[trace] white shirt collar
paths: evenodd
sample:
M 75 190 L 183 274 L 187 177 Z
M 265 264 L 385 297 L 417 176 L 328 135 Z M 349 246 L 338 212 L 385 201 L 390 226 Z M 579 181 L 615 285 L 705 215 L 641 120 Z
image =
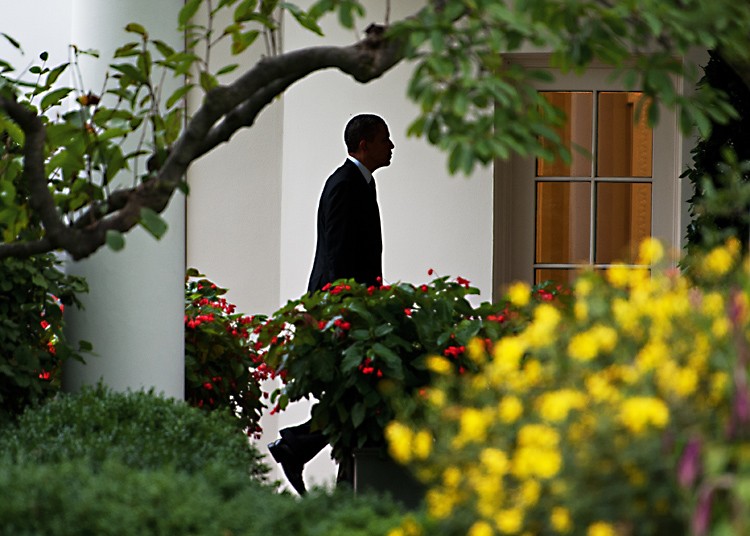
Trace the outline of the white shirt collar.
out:
M 357 166 L 362 173 L 367 183 L 370 184 L 373 179 L 372 173 L 359 161 L 354 157 L 348 154 L 347 158 Z

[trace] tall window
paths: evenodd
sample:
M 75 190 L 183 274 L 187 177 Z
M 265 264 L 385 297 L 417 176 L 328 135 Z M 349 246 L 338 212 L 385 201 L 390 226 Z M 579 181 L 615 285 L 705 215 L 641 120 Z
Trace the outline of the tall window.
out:
M 638 244 L 652 232 L 653 134 L 646 121 L 648 102 L 641 92 L 611 91 L 544 91 L 542 96 L 566 113 L 567 122 L 556 131 L 572 155 L 572 161 L 564 162 L 560 157 L 553 161 L 537 160 L 535 172 L 535 236 L 533 269 L 535 282 L 550 280 L 568 283 L 582 266 L 589 265 L 602 269 L 615 262 L 633 262 Z

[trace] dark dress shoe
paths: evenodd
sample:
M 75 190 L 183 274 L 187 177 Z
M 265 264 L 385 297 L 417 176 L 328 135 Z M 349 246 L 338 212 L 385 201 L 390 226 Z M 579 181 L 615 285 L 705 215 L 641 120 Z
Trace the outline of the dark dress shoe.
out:
M 299 460 L 293 451 L 283 438 L 268 444 L 268 448 L 275 461 L 280 464 L 288 481 L 300 495 L 304 495 L 306 491 L 305 485 L 302 476 L 302 472 L 304 464 Z

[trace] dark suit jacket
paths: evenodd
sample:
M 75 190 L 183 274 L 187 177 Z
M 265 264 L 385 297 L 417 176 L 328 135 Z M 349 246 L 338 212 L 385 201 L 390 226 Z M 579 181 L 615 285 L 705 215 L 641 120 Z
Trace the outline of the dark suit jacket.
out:
M 380 219 L 374 183 L 368 184 L 362 173 L 354 163 L 347 159 L 327 180 L 321 196 L 318 211 L 316 253 L 308 287 L 309 291 L 319 290 L 327 283 L 343 278 L 352 278 L 361 283 L 369 285 L 376 284 L 377 278 L 382 277 L 382 243 Z

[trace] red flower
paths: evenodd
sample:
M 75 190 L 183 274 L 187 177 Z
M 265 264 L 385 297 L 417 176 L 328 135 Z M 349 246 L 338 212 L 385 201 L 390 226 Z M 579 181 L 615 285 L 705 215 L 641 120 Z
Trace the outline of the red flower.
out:
M 466 347 L 462 346 L 450 346 L 444 350 L 444 355 L 447 357 L 451 357 L 457 359 L 460 355 L 464 353 Z
M 322 331 L 326 327 L 327 323 L 325 320 L 320 320 L 318 323 L 318 329 Z
M 428 290 L 428 286 L 426 284 L 422 284 L 420 288 L 423 292 L 427 292 Z
M 43 329 L 47 329 L 50 325 L 47 321 L 43 320 L 40 323 L 40 324 Z
M 465 286 L 463 287 L 469 288 L 470 282 L 470 281 L 460 276 L 456 278 L 456 282 L 460 285 Z
M 412 310 L 409 308 L 405 308 L 404 311 L 405 315 L 408 317 L 412 317 Z
M 543 289 L 539 289 L 537 292 L 538 297 L 543 301 L 551 301 L 554 299 L 554 295 L 551 293 Z
M 331 283 L 326 283 L 322 288 L 321 290 L 324 291 L 328 291 L 331 287 L 332 286 Z
M 431 268 L 429 268 L 427 272 L 428 276 L 432 276 L 434 272 L 435 271 Z

